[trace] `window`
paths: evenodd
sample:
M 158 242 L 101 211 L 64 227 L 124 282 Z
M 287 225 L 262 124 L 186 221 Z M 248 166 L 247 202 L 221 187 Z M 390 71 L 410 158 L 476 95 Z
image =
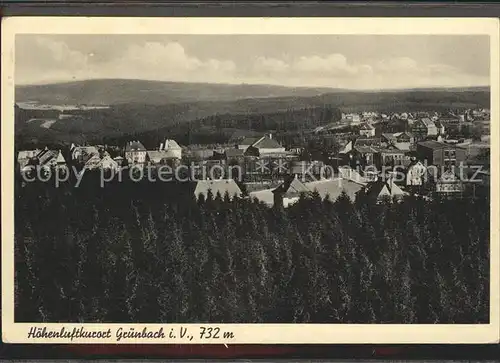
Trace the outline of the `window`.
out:
M 444 164 L 447 166 L 455 166 L 456 164 L 456 151 L 453 149 L 446 149 L 448 150 L 444 150 Z

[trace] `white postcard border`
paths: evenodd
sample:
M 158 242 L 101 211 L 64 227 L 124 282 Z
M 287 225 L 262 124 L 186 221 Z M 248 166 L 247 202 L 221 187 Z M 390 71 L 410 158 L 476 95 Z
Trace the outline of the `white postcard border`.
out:
M 498 18 L 143 18 L 69 17 L 14 17 L 2 19 L 2 153 L 1 160 L 2 186 L 2 341 L 9 343 L 101 343 L 206 344 L 278 344 L 337 343 L 341 344 L 382 343 L 489 343 L 498 342 L 500 338 L 500 301 L 499 297 L 500 285 L 498 224 L 499 210 L 499 168 L 491 168 L 491 210 L 490 247 L 490 323 L 482 325 L 463 325 L 455 324 L 441 325 L 331 324 L 96 324 L 14 323 L 14 210 L 13 206 L 14 140 L 14 40 L 16 34 L 408 34 L 454 34 L 461 35 L 484 34 L 490 36 L 491 116 L 491 158 L 496 166 L 499 162 L 499 99 L 499 55 L 500 45 Z M 121 339 L 117 342 L 117 331 L 127 331 L 132 327 L 137 331 L 155 332 L 162 328 L 166 338 Z M 62 328 L 74 338 L 28 338 L 29 331 L 35 332 L 37 328 L 60 332 Z M 78 329 L 83 329 L 87 332 L 102 331 L 106 337 L 94 338 L 76 338 Z M 219 339 L 200 337 L 201 328 L 219 328 Z M 224 338 L 224 332 L 232 332 L 234 336 Z

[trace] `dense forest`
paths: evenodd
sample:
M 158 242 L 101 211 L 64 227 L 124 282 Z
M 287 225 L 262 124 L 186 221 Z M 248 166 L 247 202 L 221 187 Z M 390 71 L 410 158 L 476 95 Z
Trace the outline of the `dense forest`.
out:
M 145 106 L 141 105 L 119 105 L 109 109 L 85 111 L 79 116 L 55 122 L 48 128 L 40 127 L 44 120 L 27 122 L 30 118 L 30 113 L 19 111 L 16 121 L 16 146 L 26 148 L 41 144 L 69 145 L 73 143 L 87 143 L 121 145 L 132 139 L 140 139 L 146 147 L 155 148 L 167 137 L 171 138 L 184 145 L 195 144 L 208 144 L 227 143 L 235 132 L 251 130 L 258 133 L 269 132 L 281 133 L 302 131 L 342 119 L 340 109 L 331 106 L 309 107 L 297 109 L 291 108 L 279 111 L 267 113 L 263 111 L 257 113 L 247 112 L 237 114 L 225 113 L 218 113 L 203 117 L 206 112 L 195 112 L 186 105 Z
M 294 205 L 286 209 L 271 209 L 250 199 L 216 195 L 194 200 L 192 184 L 115 182 L 102 188 L 90 173 L 77 189 L 70 181 L 57 189 L 49 183 L 35 182 L 16 186 L 15 215 L 15 321 L 20 322 L 237 322 L 394 323 L 487 323 L 489 319 L 489 217 L 488 198 L 427 201 L 416 197 L 408 197 L 401 203 L 370 204 L 361 193 L 355 202 L 342 194 L 337 201 L 321 200 L 316 193 L 303 197 Z

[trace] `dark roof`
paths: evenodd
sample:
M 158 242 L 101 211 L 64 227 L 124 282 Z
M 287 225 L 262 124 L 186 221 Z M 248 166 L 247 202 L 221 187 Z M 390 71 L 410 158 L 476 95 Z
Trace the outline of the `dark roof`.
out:
M 377 198 L 385 196 L 391 197 L 404 195 L 404 193 L 399 186 L 394 183 L 392 183 L 387 180 L 378 179 L 378 180 L 369 183 L 366 188 L 366 196 L 373 197 Z
M 357 138 L 354 144 L 355 147 L 360 146 L 379 146 L 381 142 L 381 139 L 379 138 Z
M 243 156 L 244 154 L 244 150 L 240 149 L 233 148 L 231 149 L 226 149 L 225 152 L 226 157 L 236 157 Z
M 140 141 L 132 141 L 128 142 L 125 148 L 125 151 L 146 151 L 145 147 L 143 145 Z
M 434 150 L 445 148 L 456 147 L 456 146 L 432 140 L 427 140 L 429 141 L 423 141 L 418 143 L 419 146 L 422 146 L 427 148 L 436 149 Z
M 282 147 L 276 140 L 272 139 L 267 136 L 264 136 L 251 145 L 252 146 L 256 148 L 264 148 L 268 149 L 277 148 L 282 148 Z
M 240 144 L 241 145 L 252 145 L 261 138 L 258 137 L 247 137 L 241 141 Z
M 395 138 L 396 136 L 395 137 L 394 133 L 382 133 L 382 137 L 386 139 L 386 140 L 390 140 Z
M 413 134 L 409 132 L 405 131 L 403 132 L 398 132 L 393 134 L 393 137 L 398 138 L 402 136 L 413 137 Z
M 311 191 L 299 180 L 295 176 L 291 176 L 284 181 L 280 186 L 273 190 L 273 193 L 279 193 L 286 197 L 298 196 L 302 193 L 307 193 Z

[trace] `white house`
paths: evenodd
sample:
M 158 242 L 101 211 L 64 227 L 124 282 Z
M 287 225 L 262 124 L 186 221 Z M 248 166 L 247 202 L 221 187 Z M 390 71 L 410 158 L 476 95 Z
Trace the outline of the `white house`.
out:
M 422 186 L 424 181 L 424 177 L 426 174 L 427 170 L 425 166 L 419 161 L 413 163 L 408 167 L 406 175 L 406 185 L 409 186 Z
M 131 164 L 144 164 L 146 161 L 147 151 L 144 146 L 141 142 L 136 140 L 137 141 L 132 141 L 128 142 L 125 148 L 125 159 L 127 159 L 128 163 Z
M 362 136 L 367 137 L 374 137 L 375 135 L 375 128 L 371 125 L 369 123 L 365 123 L 363 124 L 362 124 L 359 130 L 359 134 Z

